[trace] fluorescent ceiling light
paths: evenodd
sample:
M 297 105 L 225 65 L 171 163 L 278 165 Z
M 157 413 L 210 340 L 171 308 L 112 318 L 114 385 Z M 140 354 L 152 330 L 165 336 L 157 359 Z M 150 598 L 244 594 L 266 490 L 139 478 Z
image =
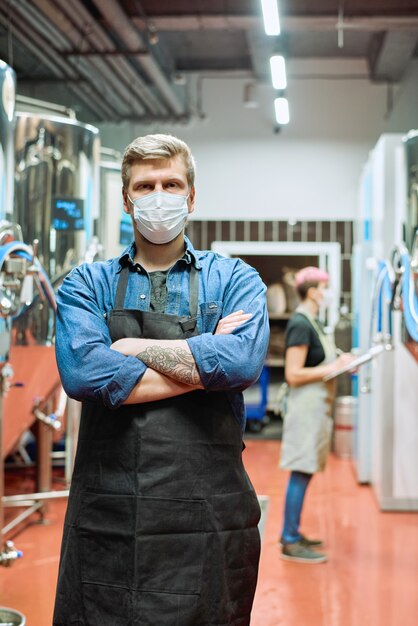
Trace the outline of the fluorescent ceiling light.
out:
M 281 90 L 285 89 L 287 85 L 286 75 L 285 60 L 283 56 L 275 55 L 270 58 L 270 63 L 273 87 L 276 89 Z
M 280 22 L 279 15 L 278 4 L 277 0 L 261 0 L 263 16 L 265 30 L 266 34 L 272 36 L 280 34 Z
M 284 125 L 288 124 L 290 119 L 289 114 L 289 109 L 288 100 L 282 97 L 280 98 L 276 98 L 274 101 L 275 108 L 276 120 L 279 125 Z

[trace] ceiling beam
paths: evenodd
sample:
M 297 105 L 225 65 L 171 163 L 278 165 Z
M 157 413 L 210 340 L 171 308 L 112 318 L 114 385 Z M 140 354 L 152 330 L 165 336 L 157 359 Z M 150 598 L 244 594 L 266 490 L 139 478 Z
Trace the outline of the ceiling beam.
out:
M 131 21 L 117 0 L 92 0 L 96 7 L 105 19 L 111 29 L 116 33 L 128 50 L 133 51 L 141 50 L 147 48 L 143 38 L 134 27 Z M 138 61 L 143 72 L 148 78 L 157 88 L 164 102 L 174 114 L 180 116 L 184 115 L 184 105 L 179 98 L 170 81 L 154 57 L 150 54 L 145 56 L 139 56 Z
M 395 82 L 400 81 L 413 54 L 418 42 L 418 32 L 406 32 L 388 32 L 374 35 L 371 45 L 368 58 L 371 78 L 376 81 Z
M 79 73 L 74 70 L 69 63 L 65 63 L 55 52 L 51 47 L 46 39 L 39 33 L 31 28 L 31 26 L 22 18 L 13 23 L 13 37 L 22 44 L 23 48 L 28 50 L 33 56 L 33 59 L 37 59 L 50 71 L 51 76 L 63 81 L 70 80 L 70 83 L 74 80 L 80 79 Z M 82 101 L 87 109 L 96 119 L 103 120 L 115 115 L 116 111 L 111 108 L 110 104 L 103 102 L 103 98 L 95 89 L 93 85 L 84 83 L 80 80 L 80 85 L 69 84 L 68 87 L 72 95 L 78 101 Z M 10 19 L 8 14 L 3 16 L 0 12 L 0 23 L 8 30 L 10 27 Z M 18 90 L 21 84 L 18 80 Z M 22 1 L 19 6 L 21 9 Z
M 347 30 L 380 31 L 407 31 L 418 30 L 418 16 L 395 16 L 375 15 L 370 17 L 358 16 L 346 16 L 339 25 L 337 11 L 335 14 L 323 16 L 302 15 L 298 16 L 285 16 L 281 17 L 282 30 L 287 32 L 308 31 L 335 31 L 338 27 Z M 150 23 L 159 31 L 228 30 L 252 30 L 258 26 L 262 29 L 261 17 L 253 15 L 213 15 L 185 14 L 180 16 L 166 15 L 148 15 L 146 20 L 140 17 L 133 17 L 131 21 L 137 28 L 146 31 Z
M 137 114 L 146 112 L 158 113 L 163 115 L 167 113 L 167 109 L 155 96 L 152 90 L 134 65 L 129 62 L 127 58 L 109 56 L 105 61 L 109 71 L 124 83 L 121 94 L 127 89 L 129 93 L 129 101 L 135 103 L 133 112 Z M 117 52 L 117 47 L 109 34 L 99 22 L 93 18 L 82 0 L 54 0 L 74 23 L 84 35 L 76 47 L 78 49 L 95 51 L 100 53 L 102 64 L 104 59 L 102 52 Z
M 100 84 L 105 101 L 110 103 L 114 110 L 118 112 L 121 117 L 134 113 L 131 91 L 128 87 L 116 73 L 111 70 L 105 60 L 98 58 L 89 60 L 84 59 L 63 59 L 67 62 L 71 62 L 74 68 L 78 68 L 79 75 L 87 80 L 91 80 L 92 84 Z M 75 24 L 75 19 L 70 19 L 59 5 L 53 4 L 52 0 L 31 0 L 31 4 L 44 16 L 42 21 L 48 25 L 48 31 L 44 28 L 45 35 L 51 30 L 54 34 L 53 40 L 57 58 L 64 52 L 70 52 L 73 47 L 78 45 L 85 35 Z M 33 28 L 38 28 L 42 20 L 33 20 Z M 28 4 L 27 0 L 23 2 Z

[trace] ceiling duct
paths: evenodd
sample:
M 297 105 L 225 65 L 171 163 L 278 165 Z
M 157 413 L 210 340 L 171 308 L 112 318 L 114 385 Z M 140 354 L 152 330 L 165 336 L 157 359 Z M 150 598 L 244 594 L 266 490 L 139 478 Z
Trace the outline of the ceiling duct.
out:
M 371 78 L 376 81 L 391 82 L 398 82 L 402 79 L 407 67 L 413 56 L 417 45 L 418 37 L 417 31 L 396 31 L 376 34 L 373 38 L 369 50 L 369 63 Z
M 141 36 L 134 27 L 123 10 L 115 0 L 93 0 L 94 4 L 129 50 L 133 52 L 146 49 L 146 44 Z M 181 116 L 184 114 L 184 107 L 173 91 L 172 87 L 158 64 L 150 53 L 138 56 L 137 60 L 144 72 L 149 78 L 158 88 L 165 102 L 176 115 Z
M 135 69 L 126 58 L 121 58 L 111 54 L 117 51 L 116 47 L 112 40 L 99 23 L 92 16 L 80 0 L 55 0 L 62 9 L 76 24 L 81 33 L 85 33 L 85 38 L 94 49 L 105 56 L 104 62 L 113 69 L 116 74 L 129 90 L 134 106 L 133 116 L 138 116 L 145 113 L 142 102 L 150 112 L 164 115 L 167 111 L 166 107 L 151 93 L 148 87 Z
M 120 118 L 129 117 L 133 112 L 133 99 L 131 93 L 115 72 L 110 69 L 105 59 L 98 57 L 90 59 L 81 57 L 76 59 L 69 57 L 64 61 L 71 64 L 79 73 L 96 86 L 101 82 L 103 96 L 105 100 L 109 102 Z M 59 8 L 52 4 L 50 0 L 32 0 L 32 4 L 38 8 L 50 22 L 49 28 L 54 30 L 55 34 L 53 40 L 60 53 L 70 52 L 77 48 L 83 38 L 83 33 L 79 31 Z M 22 4 L 29 4 L 26 0 Z M 36 26 L 41 25 L 38 20 Z
M 80 77 L 72 68 L 58 57 L 48 44 L 46 40 L 32 29 L 30 25 L 21 20 L 17 23 L 13 23 L 13 36 L 22 43 L 27 50 L 32 53 L 34 57 L 47 67 L 57 80 L 71 81 Z M 75 94 L 79 100 L 83 101 L 88 109 L 100 119 L 105 119 L 110 117 L 116 113 L 106 103 L 101 101 L 97 92 L 92 88 L 84 83 L 79 83 L 75 89 L 69 82 L 66 87 Z M 7 30 L 10 26 L 10 19 L 8 15 L 2 15 L 0 12 L 0 21 Z

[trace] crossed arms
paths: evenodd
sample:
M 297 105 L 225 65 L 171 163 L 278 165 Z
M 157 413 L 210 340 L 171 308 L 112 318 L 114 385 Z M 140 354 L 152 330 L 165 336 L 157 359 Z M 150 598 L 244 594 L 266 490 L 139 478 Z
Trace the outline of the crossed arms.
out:
M 127 339 L 111 346 L 107 321 L 107 312 L 113 309 L 112 285 L 115 279 L 107 264 L 98 263 L 75 268 L 66 278 L 57 293 L 56 344 L 57 363 L 63 386 L 68 396 L 80 401 L 102 402 L 108 408 L 115 409 L 124 403 L 145 402 L 183 394 L 203 387 L 207 391 L 241 392 L 256 380 L 261 370 L 268 344 L 268 325 L 264 285 L 255 271 L 237 260 L 222 259 L 217 261 L 227 275 L 222 277 L 215 267 L 210 285 L 203 297 L 201 333 L 178 343 Z M 225 312 L 225 318 L 212 324 L 210 303 L 216 300 Z M 231 311 L 239 315 L 244 311 L 253 315 L 237 327 L 239 321 Z M 209 283 L 209 271 L 205 276 L 204 284 Z M 178 353 L 175 348 L 187 351 Z M 177 361 L 167 358 L 176 356 Z M 153 345 L 153 351 L 147 351 Z
M 146 371 L 123 404 L 130 404 L 148 402 L 181 395 L 196 389 L 204 389 L 194 357 L 186 340 L 172 340 L 138 339 L 129 338 L 115 341 L 110 348 L 128 356 L 135 356 L 147 366 Z M 215 331 L 214 335 L 224 335 L 229 334 L 252 316 L 239 310 L 220 320 Z

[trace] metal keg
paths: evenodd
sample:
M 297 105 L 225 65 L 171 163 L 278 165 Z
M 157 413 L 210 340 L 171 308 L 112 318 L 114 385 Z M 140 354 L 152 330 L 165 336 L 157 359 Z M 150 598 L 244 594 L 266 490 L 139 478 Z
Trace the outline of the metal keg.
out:
M 21 613 L 13 609 L 5 607 L 0 607 L 0 626 L 26 626 L 26 617 Z
M 333 451 L 338 457 L 345 458 L 351 458 L 353 451 L 353 438 L 354 416 L 357 404 L 357 398 L 350 396 L 341 396 L 336 398 L 334 418 L 333 447 Z

